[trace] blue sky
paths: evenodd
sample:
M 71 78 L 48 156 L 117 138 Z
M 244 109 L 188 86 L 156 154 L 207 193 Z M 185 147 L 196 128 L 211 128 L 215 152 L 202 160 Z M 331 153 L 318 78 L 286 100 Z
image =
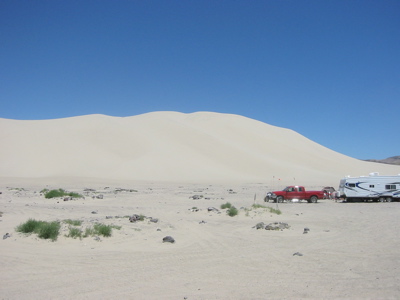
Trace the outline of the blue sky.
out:
M 400 154 L 400 1 L 352 0 L 340 1 L 318 0 L 234 1 L 217 0 L 177 1 L 103 1 L 99 0 L 37 1 L 0 0 L 0 117 L 12 119 L 51 119 L 90 114 L 104 114 L 114 116 L 130 116 L 155 111 L 177 111 L 186 113 L 204 111 L 238 114 L 273 125 L 292 129 L 312 140 L 335 151 L 360 159 L 374 158 L 379 159 Z

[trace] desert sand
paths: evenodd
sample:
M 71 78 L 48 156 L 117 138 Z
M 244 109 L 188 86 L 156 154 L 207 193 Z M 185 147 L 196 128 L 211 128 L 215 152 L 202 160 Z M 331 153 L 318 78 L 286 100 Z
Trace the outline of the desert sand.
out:
M 45 121 L 23 121 L 0 119 L 0 136 L 3 144 L 0 150 L 0 234 L 9 236 L 1 240 L 0 295 L 1 299 L 114 299 L 122 297 L 129 299 L 397 299 L 400 293 L 399 222 L 399 202 L 385 203 L 348 203 L 320 199 L 318 203 L 265 203 L 263 199 L 267 191 L 281 188 L 288 184 L 299 184 L 318 189 L 326 185 L 337 187 L 341 177 L 348 174 L 357 176 L 379 171 L 383 175 L 400 174 L 400 167 L 360 161 L 335 152 L 313 142 L 291 130 L 276 127 L 239 116 L 209 113 L 184 114 L 169 112 L 160 112 L 125 118 L 96 115 Z M 27 235 L 16 232 L 16 227 L 30 218 L 46 221 L 61 221 L 61 233 L 56 241 L 40 239 L 35 234 Z M 83 221 L 82 228 L 98 223 L 117 226 L 110 237 L 71 238 L 66 236 L 69 231 L 66 219 Z M 65 190 L 84 194 L 85 198 L 66 201 L 62 198 L 46 199 L 40 191 L 44 188 Z M 259 223 L 285 222 L 289 229 L 274 231 L 254 228 Z M 220 206 L 228 201 L 238 209 L 239 214 L 230 218 Z M 281 214 L 272 213 L 266 208 L 252 208 L 253 203 L 281 210 Z M 131 222 L 127 217 L 135 214 L 147 216 L 143 221 Z M 176 243 L 163 243 L 165 236 L 172 236 Z M 212 206 L 219 211 L 208 211 Z

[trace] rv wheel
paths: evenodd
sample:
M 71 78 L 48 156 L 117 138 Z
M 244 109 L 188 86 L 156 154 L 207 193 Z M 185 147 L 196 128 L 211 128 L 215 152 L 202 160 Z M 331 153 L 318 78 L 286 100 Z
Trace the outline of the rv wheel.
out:
M 392 202 L 392 198 L 391 197 L 387 197 L 386 200 L 388 202 Z
M 379 200 L 380 202 L 384 202 L 385 200 L 385 198 L 384 197 L 380 197 Z

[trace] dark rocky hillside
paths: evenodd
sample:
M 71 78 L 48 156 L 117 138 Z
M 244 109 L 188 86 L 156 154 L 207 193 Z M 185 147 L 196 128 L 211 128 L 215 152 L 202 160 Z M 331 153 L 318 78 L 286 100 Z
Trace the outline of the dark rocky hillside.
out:
M 366 160 L 366 161 L 375 162 L 381 163 L 388 164 L 400 165 L 400 156 L 393 156 L 388 158 L 379 160 L 371 159 Z

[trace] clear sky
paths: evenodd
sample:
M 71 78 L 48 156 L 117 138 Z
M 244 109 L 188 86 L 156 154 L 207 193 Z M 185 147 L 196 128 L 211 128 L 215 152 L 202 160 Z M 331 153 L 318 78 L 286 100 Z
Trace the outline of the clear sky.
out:
M 294 130 L 308 138 L 333 150 L 358 159 L 381 159 L 400 154 L 400 0 L 368 0 L 280 0 L 272 1 L 228 0 L 169 0 L 113 1 L 89 0 L 39 1 L 0 0 L 0 117 L 11 119 L 51 119 L 90 114 L 104 114 L 114 116 L 130 116 L 155 111 L 177 111 L 186 113 L 204 111 L 238 114 L 273 125 Z

